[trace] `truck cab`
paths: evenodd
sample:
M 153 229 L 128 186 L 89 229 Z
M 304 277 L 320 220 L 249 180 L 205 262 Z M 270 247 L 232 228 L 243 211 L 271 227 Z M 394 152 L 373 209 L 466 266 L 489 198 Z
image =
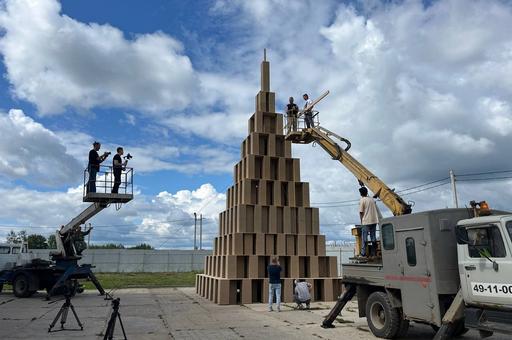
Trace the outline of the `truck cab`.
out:
M 457 249 L 460 283 L 465 306 L 465 317 L 467 325 L 483 330 L 499 330 L 512 332 L 512 327 L 507 325 L 512 309 L 512 215 L 499 215 L 473 218 L 459 221 L 457 225 Z
M 27 260 L 29 252 L 28 248 L 28 244 L 26 243 L 0 243 L 0 271 L 10 269 L 17 265 L 22 265 Z

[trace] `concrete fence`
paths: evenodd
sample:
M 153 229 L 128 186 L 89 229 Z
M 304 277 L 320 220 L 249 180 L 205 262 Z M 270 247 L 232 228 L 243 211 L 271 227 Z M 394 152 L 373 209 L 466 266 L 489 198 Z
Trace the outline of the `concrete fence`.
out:
M 120 249 L 89 249 L 84 252 L 80 263 L 86 263 L 91 264 L 96 267 L 94 272 L 177 272 L 200 271 L 204 269 L 205 256 L 211 254 L 212 250 L 142 250 Z M 49 254 L 51 250 L 32 250 L 34 256 L 44 259 L 49 259 Z
M 121 249 L 87 249 L 83 254 L 81 262 L 91 264 L 96 267 L 94 272 L 177 272 L 200 271 L 204 269 L 205 256 L 213 254 L 211 250 L 143 250 Z M 353 249 L 349 247 L 336 247 L 328 246 L 326 249 L 326 255 L 331 256 L 336 256 L 338 260 L 338 272 L 341 277 L 341 264 L 348 262 L 348 258 L 353 255 Z M 44 259 L 49 259 L 49 253 L 53 250 L 41 249 L 36 250 L 31 250 L 35 256 Z

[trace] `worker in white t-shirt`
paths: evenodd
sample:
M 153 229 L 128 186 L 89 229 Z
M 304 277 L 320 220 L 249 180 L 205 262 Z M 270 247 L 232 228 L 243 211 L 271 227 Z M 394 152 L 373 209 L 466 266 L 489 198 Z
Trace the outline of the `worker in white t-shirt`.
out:
M 379 218 L 380 214 L 377 206 L 373 198 L 368 197 L 368 189 L 365 187 L 361 187 L 359 190 L 361 197 L 359 205 L 359 212 L 362 230 L 362 239 L 361 256 L 366 257 L 366 249 L 368 241 L 368 234 L 373 245 L 369 255 L 374 257 L 376 254 L 376 227 L 379 222 Z

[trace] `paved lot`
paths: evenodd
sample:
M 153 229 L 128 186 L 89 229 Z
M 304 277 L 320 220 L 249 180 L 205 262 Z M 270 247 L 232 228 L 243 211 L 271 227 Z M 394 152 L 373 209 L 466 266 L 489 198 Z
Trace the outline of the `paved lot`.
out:
M 358 318 L 356 304 L 351 302 L 336 323 L 336 329 L 322 329 L 319 325 L 334 303 L 314 303 L 310 311 L 293 310 L 289 304 L 285 304 L 282 312 L 268 312 L 265 305 L 259 304 L 240 306 L 218 306 L 196 295 L 194 288 L 163 288 L 161 289 L 129 289 L 116 291 L 114 295 L 121 298 L 121 315 L 129 339 L 269 339 L 374 339 L 367 327 L 365 319 Z M 48 327 L 64 301 L 51 304 L 44 300 L 42 294 L 26 299 L 18 299 L 8 292 L 0 293 L 0 339 L 59 339 L 77 338 L 92 339 L 101 338 L 106 326 L 106 321 L 111 311 L 110 304 L 91 290 L 72 299 L 78 314 L 84 324 L 84 331 L 64 331 L 53 333 L 47 333 Z M 413 324 L 408 335 L 410 339 L 431 339 L 434 333 L 429 326 Z M 66 327 L 77 328 L 73 316 L 69 315 Z M 461 339 L 477 339 L 479 334 L 470 331 Z M 118 323 L 115 338 L 122 338 Z M 505 337 L 492 337 L 489 339 L 505 339 Z M 55 329 L 59 329 L 59 323 Z

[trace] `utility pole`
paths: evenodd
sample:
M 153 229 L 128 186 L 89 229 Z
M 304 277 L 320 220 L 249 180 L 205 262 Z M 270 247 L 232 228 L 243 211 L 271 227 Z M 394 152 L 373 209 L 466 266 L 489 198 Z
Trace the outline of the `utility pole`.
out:
M 453 204 L 455 208 L 458 208 L 458 201 L 457 196 L 456 185 L 455 181 L 456 181 L 454 172 L 450 168 L 449 172 L 451 184 L 453 199 Z
M 203 217 L 202 219 L 202 214 L 200 214 L 200 220 L 199 218 L 200 226 L 200 230 L 199 235 L 200 233 L 199 242 L 199 249 L 202 250 L 202 223 Z
M 197 234 L 197 215 L 194 211 L 194 248 L 192 249 L 196 250 L 197 248 L 196 244 Z

